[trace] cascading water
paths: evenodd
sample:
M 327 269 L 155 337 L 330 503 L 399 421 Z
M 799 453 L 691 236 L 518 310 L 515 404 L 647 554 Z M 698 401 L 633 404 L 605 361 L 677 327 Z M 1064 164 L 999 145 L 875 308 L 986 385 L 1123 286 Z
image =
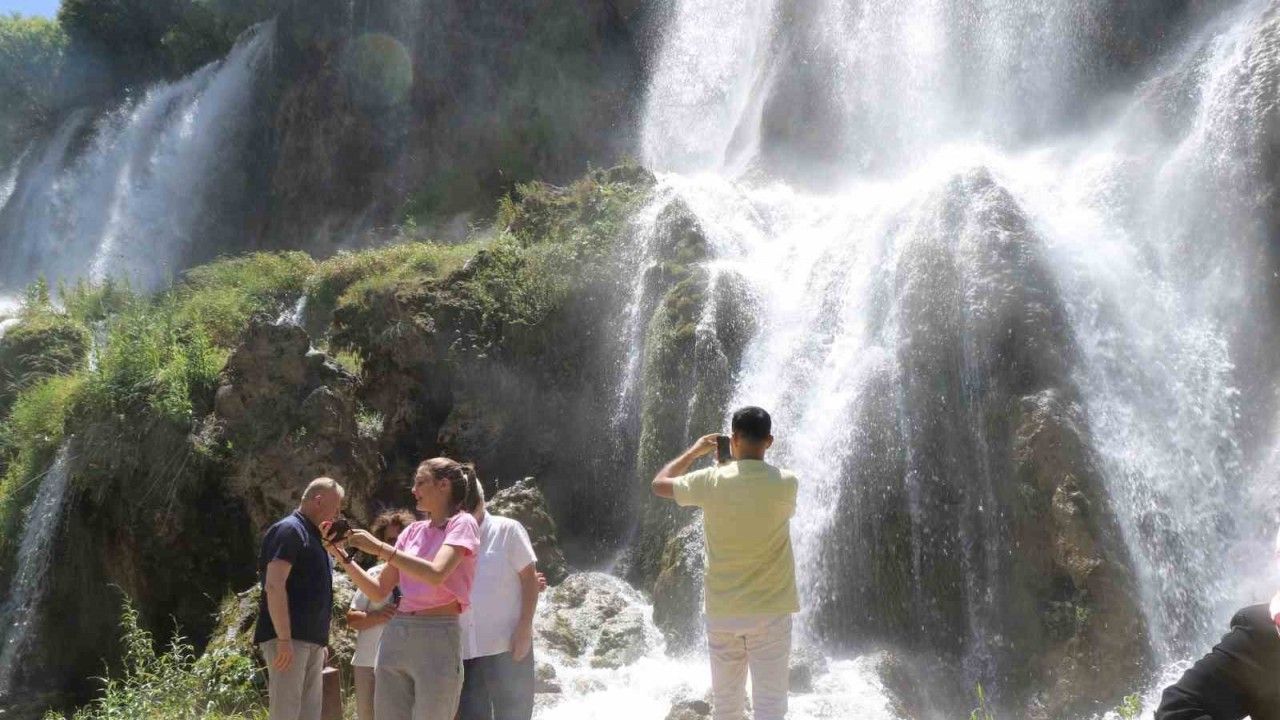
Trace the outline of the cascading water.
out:
M 3 175 L 0 175 L 0 211 L 2 211 L 15 190 L 19 171 L 30 150 L 30 145 L 22 151 L 9 167 L 4 170 Z
M 11 692 L 16 673 L 21 669 L 21 657 L 29 648 L 38 618 L 37 612 L 45 589 L 56 536 L 62 521 L 62 512 L 69 480 L 68 447 L 64 444 L 47 472 L 36 480 L 40 484 L 34 499 L 24 514 L 23 531 L 16 557 L 16 568 L 10 584 L 8 597 L 0 608 L 0 706 L 4 706 L 6 696 Z
M 15 291 L 41 274 L 51 280 L 120 277 L 144 288 L 156 287 L 181 269 L 197 235 L 207 243 L 217 228 L 208 208 L 214 190 L 225 180 L 224 165 L 236 161 L 252 114 L 248 112 L 256 69 L 270 55 L 275 23 L 266 23 L 248 31 L 225 60 L 210 64 L 180 82 L 159 85 L 95 121 L 88 139 L 80 138 L 88 118 L 83 110 L 72 115 L 16 177 L 16 186 L 8 202 L 0 205 L 0 249 L 6 260 L 0 272 L 0 286 Z
M 1275 413 L 1263 329 L 1274 321 L 1266 304 L 1269 164 L 1280 69 L 1280 5 L 1248 0 L 1196 15 L 1187 4 L 979 0 L 821 1 L 801 5 L 674 2 L 654 66 L 642 135 L 647 163 L 665 174 L 658 191 L 688 206 L 710 245 L 709 284 L 729 277 L 751 289 L 741 310 L 757 319 L 729 405 L 760 404 L 774 411 L 778 459 L 803 478 L 795 538 L 803 584 L 805 636 L 847 651 L 879 643 L 960 661 L 960 686 L 1025 684 L 1023 646 L 1036 643 L 1017 618 L 1060 611 L 1027 605 L 1025 527 L 1013 473 L 1027 463 L 1027 418 L 1051 416 L 1086 445 L 1072 469 L 1095 475 L 1119 540 L 1118 566 L 1132 566 L 1133 588 L 1123 593 L 1147 630 L 1147 663 L 1167 671 L 1212 642 L 1235 607 L 1257 599 L 1268 574 L 1266 509 L 1239 511 L 1268 495 L 1274 443 L 1241 420 Z M 1089 618 L 1064 600 L 1069 624 L 1086 625 Z M 1183 46 L 1165 47 L 1135 35 L 1135 28 Z M 1052 499 L 1057 509 L 1079 478 L 1070 478 Z M 701 332 L 719 307 L 707 302 Z

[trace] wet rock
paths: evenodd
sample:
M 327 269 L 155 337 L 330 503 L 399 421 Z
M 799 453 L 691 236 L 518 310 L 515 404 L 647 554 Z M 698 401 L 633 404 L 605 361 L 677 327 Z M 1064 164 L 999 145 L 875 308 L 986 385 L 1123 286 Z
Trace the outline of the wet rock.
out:
M 679 700 L 673 703 L 665 720 L 698 720 L 709 717 L 711 713 L 711 705 L 703 700 Z
M 1134 685 L 1145 664 L 1146 628 L 1134 600 L 1137 596 L 1117 527 L 1107 511 L 1099 472 L 1090 453 L 1082 409 L 1059 392 L 1047 391 L 1022 398 L 1014 455 L 1017 477 L 1026 487 L 1026 497 L 1039 507 L 1017 523 L 1019 544 L 1035 577 L 1022 578 L 1028 587 L 1046 599 L 1048 611 L 1042 615 L 1041 632 L 1045 649 L 1034 661 L 1047 682 L 1041 698 L 1044 717 L 1059 717 L 1081 708 L 1112 706 Z M 1030 535 L 1035 524 L 1043 534 L 1037 543 Z
M 536 645 L 571 662 L 598 668 L 617 668 L 635 662 L 653 647 L 657 639 L 645 622 L 644 606 L 638 593 L 619 579 L 601 572 L 573 573 L 563 583 L 547 592 L 539 606 L 535 621 Z
M 493 514 L 518 520 L 528 532 L 537 558 L 537 566 L 546 576 L 548 584 L 552 586 L 559 585 L 568 575 L 568 568 L 559 544 L 556 524 L 549 512 L 544 496 L 531 477 L 525 479 L 496 493 L 486 504 L 487 510 Z
M 879 653 L 874 667 L 889 700 L 894 715 L 900 718 L 912 720 L 919 720 L 924 718 L 929 705 L 924 694 L 928 679 L 924 674 L 919 672 L 900 654 L 889 652 Z
M 813 692 L 815 680 L 828 671 L 828 662 L 825 656 L 819 651 L 808 645 L 800 645 L 793 648 L 789 661 L 790 692 L 801 693 Z
M 536 662 L 535 671 L 534 689 L 535 693 L 562 693 L 562 687 L 558 679 L 555 667 L 549 663 L 543 662 Z
M 749 297 L 747 284 L 730 272 L 709 273 L 702 261 L 708 256 L 708 241 L 698 218 L 683 201 L 676 200 L 661 211 L 654 227 L 656 261 L 646 276 L 642 316 L 650 318 L 644 339 L 643 384 L 636 484 L 641 493 L 640 527 L 628 558 L 627 579 L 638 587 L 651 592 L 662 570 L 670 541 L 689 523 L 694 511 L 651 496 L 647 487 L 653 473 L 702 434 L 721 430 L 744 348 L 756 329 L 751 313 L 743 311 Z M 677 643 L 687 642 L 687 631 L 676 632 Z
M 245 330 L 241 344 L 233 351 L 221 375 L 211 414 L 199 430 L 200 443 L 218 449 L 233 467 L 229 486 L 243 500 L 255 528 L 263 529 L 296 506 L 301 490 L 313 477 L 331 476 L 343 485 L 347 493 L 349 513 L 362 520 L 367 511 L 367 500 L 382 465 L 375 445 L 359 432 L 354 395 L 356 379 L 320 352 L 311 350 L 308 336 L 300 327 L 257 322 Z
M 261 591 L 259 586 L 255 585 L 249 589 L 225 598 L 219 611 L 215 626 L 205 651 L 226 650 L 257 659 L 261 663 L 261 656 L 253 641 L 257 620 Z M 354 584 L 342 573 L 333 573 L 333 611 L 330 628 L 330 665 L 348 671 L 354 654 L 357 633 L 346 626 L 345 614 L 356 591 Z M 350 672 L 343 675 L 350 678 Z
M 895 310 L 869 320 L 894 326 L 893 360 L 869 364 L 863 392 L 847 418 L 851 460 L 837 471 L 843 479 L 815 575 L 823 580 L 812 621 L 822 635 L 890 646 L 916 657 L 942 657 L 946 677 L 971 658 L 982 658 L 984 684 L 1001 688 L 1001 703 L 1030 708 L 1033 698 L 1053 717 L 1088 714 L 1111 706 L 1140 679 L 1144 632 L 1132 587 L 1132 572 L 1117 534 L 1072 378 L 1076 350 L 1066 312 L 1039 236 L 1016 201 L 985 169 L 977 168 L 952 178 L 915 212 L 916 223 L 900 242 L 893 277 L 882 290 Z M 975 585 L 973 572 L 993 580 Z
M 684 653 L 697 648 L 704 636 L 703 601 L 705 566 L 704 533 L 700 515 L 695 515 L 688 524 L 669 541 L 662 557 L 661 569 L 653 588 L 653 623 L 664 633 L 668 652 L 674 654 Z

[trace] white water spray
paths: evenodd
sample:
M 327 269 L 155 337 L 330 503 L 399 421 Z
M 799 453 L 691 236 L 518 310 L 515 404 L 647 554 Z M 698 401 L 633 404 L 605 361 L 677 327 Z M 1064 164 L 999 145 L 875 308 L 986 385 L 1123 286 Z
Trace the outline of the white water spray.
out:
M 15 558 L 16 566 L 5 603 L 0 608 L 0 704 L 11 690 L 15 675 L 21 666 L 20 659 L 31 643 L 39 620 L 38 609 L 46 590 L 56 537 L 62 522 L 69 478 L 68 446 L 64 442 L 51 466 L 43 476 L 33 479 L 39 486 L 34 499 L 24 515 L 23 530 Z
M 1266 245 L 1264 151 L 1280 66 L 1280 35 L 1273 2 L 1236 2 L 1184 38 L 1185 47 L 1152 61 L 1126 108 L 1097 95 L 1106 45 L 1108 3 L 913 0 L 900 3 L 827 0 L 787 16 L 769 5 L 675 2 L 645 105 L 644 156 L 665 175 L 659 192 L 676 196 L 693 211 L 713 250 L 709 274 L 734 273 L 750 286 L 760 329 L 747 351 L 731 405 L 759 404 L 775 412 L 776 458 L 804 478 L 796 538 L 807 617 L 841 589 L 820 573 L 836 555 L 877 550 L 832 544 L 829 531 L 840 523 L 888 523 L 886 517 L 841 517 L 838 499 L 886 470 L 903 474 L 912 552 L 900 569 L 915 578 L 910 605 L 932 609 L 927 547 L 953 543 L 967 609 L 966 676 L 983 678 L 1004 638 L 994 615 L 999 569 L 1007 552 L 995 504 L 999 475 L 981 430 L 982 408 L 969 406 L 954 478 L 974 506 L 944 520 L 928 499 L 942 481 L 928 462 L 926 402 L 952 396 L 944 387 L 929 400 L 914 374 L 918 362 L 957 362 L 959 402 L 976 402 L 989 379 L 985 368 L 1003 358 L 979 344 L 980 331 L 1025 280 L 992 263 L 993 244 L 1015 235 L 1024 263 L 1049 269 L 1033 290 L 1052 294 L 1065 316 L 1071 372 L 1108 498 L 1136 574 L 1138 605 L 1151 635 L 1150 658 L 1167 669 L 1208 647 L 1235 608 L 1253 600 L 1251 578 L 1266 576 L 1267 553 L 1249 553 L 1269 534 L 1259 513 L 1232 512 L 1268 494 L 1269 473 L 1253 469 L 1241 426 L 1241 387 L 1260 371 L 1234 355 L 1237 341 L 1266 318 L 1253 315 L 1264 280 L 1256 262 Z
M 160 85 L 97 120 L 84 150 L 78 154 L 71 151 L 87 120 L 83 111 L 69 118 L 45 147 L 38 164 L 18 176 L 13 196 L 0 215 L 0 245 L 6 260 L 0 283 L 14 289 L 42 274 L 51 281 L 62 279 L 121 277 L 142 288 L 156 288 L 178 271 L 196 239 L 210 228 L 209 201 L 227 163 L 234 163 L 245 140 L 243 130 L 250 118 L 248 110 L 256 69 L 269 55 L 275 23 L 266 23 L 248 31 L 225 60 L 210 64 L 180 82 Z

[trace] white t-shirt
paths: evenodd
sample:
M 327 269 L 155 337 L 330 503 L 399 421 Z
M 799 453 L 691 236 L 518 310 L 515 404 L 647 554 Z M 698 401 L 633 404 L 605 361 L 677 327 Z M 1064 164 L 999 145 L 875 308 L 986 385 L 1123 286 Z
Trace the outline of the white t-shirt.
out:
M 375 666 L 380 639 L 386 624 L 381 624 L 358 632 L 354 654 L 351 662 L 352 666 L 367 667 Z M 361 591 L 357 590 L 350 605 L 352 609 L 369 613 L 376 612 L 384 608 L 392 600 L 390 595 L 383 603 L 372 603 L 368 597 Z M 383 562 L 366 571 L 372 579 L 376 580 L 386 566 Z
M 468 659 L 510 652 L 510 641 L 520 617 L 521 597 L 520 571 L 537 560 L 526 530 L 517 520 L 487 514 L 480 526 L 480 545 L 477 557 L 476 572 L 471 594 L 472 605 L 460 618 L 463 658 Z

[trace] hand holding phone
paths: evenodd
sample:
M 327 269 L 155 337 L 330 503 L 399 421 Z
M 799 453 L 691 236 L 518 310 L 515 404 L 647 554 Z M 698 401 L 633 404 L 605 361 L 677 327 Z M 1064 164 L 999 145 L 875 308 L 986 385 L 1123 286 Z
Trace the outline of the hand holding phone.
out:
M 717 438 L 716 464 L 724 464 L 733 460 L 731 449 L 730 438 L 726 435 L 718 435 Z

